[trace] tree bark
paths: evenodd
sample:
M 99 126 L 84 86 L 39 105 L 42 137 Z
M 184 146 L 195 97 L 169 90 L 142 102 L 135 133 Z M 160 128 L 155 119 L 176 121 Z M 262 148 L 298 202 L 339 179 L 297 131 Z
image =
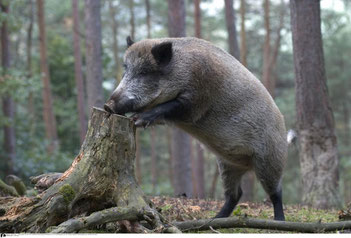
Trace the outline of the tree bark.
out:
M 116 76 L 116 81 L 118 84 L 121 80 L 122 73 L 122 69 L 120 59 L 118 55 L 119 50 L 118 41 L 118 37 L 117 37 L 119 33 L 118 31 L 119 29 L 119 22 L 116 20 L 117 8 L 113 3 L 113 1 L 108 1 L 109 11 L 110 16 L 111 20 L 112 37 L 113 41 L 113 52 L 115 64 Z
M 27 64 L 27 68 L 28 78 L 32 78 L 32 45 L 33 35 L 34 15 L 34 7 L 33 0 L 29 0 L 29 23 L 27 31 L 26 48 Z M 30 137 L 32 137 L 34 133 L 35 129 L 35 112 L 34 101 L 33 92 L 34 91 L 30 90 L 28 98 L 28 112 L 30 124 L 30 129 L 29 133 Z
M 15 109 L 15 104 L 12 98 L 9 94 L 5 94 L 2 99 L 2 108 L 4 117 L 10 122 L 3 126 L 4 134 L 4 143 L 3 141 L 4 156 L 2 156 L 4 160 L 2 163 L 5 165 L 3 169 L 5 176 L 14 172 L 14 167 L 16 155 L 16 138 L 14 125 Z M 0 1 L 1 13 L 7 14 L 2 22 L 1 29 L 1 65 L 3 70 L 3 74 L 6 75 L 10 67 L 10 47 L 8 25 L 8 20 L 7 20 L 9 12 L 9 2 Z
M 263 9 L 264 7 L 264 19 L 265 37 L 263 49 L 263 57 L 262 78 L 262 82 L 268 91 L 272 96 L 274 95 L 272 81 L 272 68 L 270 63 L 271 63 L 271 38 L 270 17 L 270 0 L 264 0 Z
M 195 182 L 196 180 L 197 194 L 197 198 L 202 199 L 204 199 L 206 194 L 205 193 L 205 171 L 204 166 L 205 162 L 204 155 L 204 149 L 200 143 L 198 142 L 196 142 L 197 157 L 196 158 L 196 165 L 195 167 L 196 171 L 195 176 L 196 174 Z
M 130 18 L 130 35 L 133 40 L 135 40 L 135 24 L 134 7 L 134 0 L 129 0 L 129 4 Z
M 73 34 L 74 40 L 73 38 L 74 47 L 75 69 L 75 76 L 77 91 L 77 106 L 79 122 L 80 134 L 80 143 L 82 144 L 84 140 L 86 133 L 87 125 L 85 109 L 85 94 L 83 77 L 82 68 L 82 64 L 80 44 L 80 37 L 79 33 L 78 33 L 80 29 L 79 24 L 78 0 L 72 0 L 73 25 Z
M 313 233 L 334 232 L 340 230 L 345 230 L 351 228 L 351 221 L 337 222 L 328 223 L 314 222 L 290 222 L 270 220 L 259 219 L 238 217 L 231 217 L 227 218 L 208 219 L 178 222 L 172 223 L 182 231 L 200 231 L 216 229 L 235 228 L 246 228 L 265 229 L 272 230 L 287 231 L 307 233 Z
M 127 118 L 116 115 L 112 115 L 104 111 L 95 108 L 92 113 L 87 134 L 79 154 L 75 159 L 70 167 L 52 186 L 39 196 L 17 200 L 0 198 L 1 209 L 6 211 L 4 215 L 0 217 L 0 231 L 5 232 L 34 232 L 57 231 L 71 223 L 65 221 L 76 216 L 84 216 L 100 210 L 115 207 L 120 211 L 124 208 L 154 213 L 150 220 L 154 220 L 154 229 L 160 228 L 162 219 L 152 208 L 151 202 L 146 198 L 136 182 L 134 175 L 135 143 L 135 129 L 134 122 Z M 107 220 L 95 220 L 90 224 L 92 216 L 85 218 L 90 225 L 96 225 Z M 50 226 L 56 226 L 63 222 L 58 228 L 53 227 L 47 230 Z M 84 227 L 78 226 L 77 231 Z M 107 215 L 107 209 L 103 214 Z
M 218 179 L 219 175 L 219 170 L 217 165 L 216 164 L 215 171 L 215 172 L 213 176 L 210 190 L 209 195 L 210 198 L 215 198 L 215 195 L 217 184 Z
M 339 161 L 337 153 L 337 142 L 334 130 L 334 121 L 333 112 L 330 104 L 327 90 L 322 43 L 320 12 L 320 0 L 305 1 L 291 0 L 290 4 L 291 10 L 291 24 L 294 56 L 296 88 L 296 104 L 298 131 L 299 136 L 301 173 L 303 188 L 303 202 L 308 205 L 319 208 L 328 208 L 339 204 L 339 190 L 338 186 L 339 176 Z
M 155 128 L 150 128 L 150 135 L 151 153 L 151 165 L 152 183 L 152 189 L 154 195 L 156 193 L 156 189 L 158 177 L 157 159 L 156 146 L 156 133 Z
M 43 100 L 43 107 L 44 105 L 43 113 L 45 126 L 46 136 L 49 142 L 48 150 L 51 154 L 57 147 L 58 143 L 56 123 L 56 119 L 53 112 L 52 101 L 52 96 L 50 87 L 50 79 L 48 62 L 46 48 L 46 37 L 45 22 L 44 15 L 45 17 L 44 8 L 44 4 L 43 0 L 37 0 L 37 8 L 39 33 L 40 47 L 40 60 L 41 76 L 43 84 L 43 94 L 42 92 Z
M 85 0 L 85 12 L 86 50 L 86 75 L 87 95 L 88 113 L 95 106 L 102 107 L 104 102 L 103 97 L 103 91 L 102 84 L 103 80 L 102 75 L 102 45 L 101 26 L 101 22 L 100 9 L 101 5 L 100 0 Z
M 240 0 L 240 12 L 241 22 L 240 41 L 240 60 L 242 64 L 246 67 L 247 67 L 247 55 L 246 38 L 245 19 L 246 12 L 245 7 L 245 0 Z
M 146 14 L 147 31 L 147 38 L 151 38 L 151 22 L 150 7 L 150 2 L 149 0 L 145 0 Z
M 170 37 L 185 37 L 186 35 L 186 27 L 185 16 L 186 18 L 185 5 L 184 0 L 168 0 L 168 32 Z
M 225 2 L 225 16 L 227 29 L 228 33 L 228 37 L 229 53 L 237 59 L 239 60 L 240 58 L 240 54 L 237 37 L 235 13 L 233 6 L 233 0 L 224 0 Z
M 200 6 L 201 0 L 194 0 L 194 13 L 195 29 L 195 37 L 200 38 L 202 37 L 201 30 L 201 8 Z
M 140 150 L 141 146 L 140 141 L 140 132 L 138 129 L 136 132 L 136 159 L 135 157 L 136 163 L 136 168 L 135 173 L 138 183 L 141 184 L 142 182 L 141 162 Z
M 191 143 L 190 136 L 184 132 L 177 128 L 173 128 L 171 133 L 172 139 L 172 161 L 174 184 L 174 191 L 175 195 L 185 195 L 188 197 L 192 197 L 193 188 L 192 187 L 191 152 Z M 168 29 L 170 37 L 186 37 L 185 6 L 184 0 L 168 0 Z

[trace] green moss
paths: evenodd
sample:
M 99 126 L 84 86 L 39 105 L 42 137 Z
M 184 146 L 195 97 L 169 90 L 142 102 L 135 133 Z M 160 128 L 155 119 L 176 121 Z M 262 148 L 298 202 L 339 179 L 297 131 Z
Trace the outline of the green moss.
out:
M 61 187 L 60 186 L 59 192 L 63 197 L 67 205 L 68 204 L 75 198 L 75 192 L 72 187 L 68 184 L 66 184 Z
M 240 206 L 239 206 L 233 211 L 233 215 L 236 216 L 241 216 L 242 214 L 242 212 Z
M 57 227 L 55 226 L 49 226 L 45 231 L 45 233 L 49 233 Z
M 165 212 L 170 210 L 174 207 L 173 206 L 172 204 L 167 204 L 161 207 L 162 212 Z

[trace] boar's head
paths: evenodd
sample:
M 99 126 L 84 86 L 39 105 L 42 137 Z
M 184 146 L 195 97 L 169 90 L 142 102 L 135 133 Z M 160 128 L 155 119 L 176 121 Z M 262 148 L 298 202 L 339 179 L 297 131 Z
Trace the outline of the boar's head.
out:
M 104 106 L 105 110 L 111 113 L 120 114 L 124 114 L 128 112 L 141 112 L 152 108 L 160 104 L 176 98 L 179 92 L 176 81 L 173 76 L 174 69 L 172 40 L 146 40 L 135 43 L 128 36 L 127 41 L 128 46 L 124 58 L 124 72 L 123 77 L 120 83 Z

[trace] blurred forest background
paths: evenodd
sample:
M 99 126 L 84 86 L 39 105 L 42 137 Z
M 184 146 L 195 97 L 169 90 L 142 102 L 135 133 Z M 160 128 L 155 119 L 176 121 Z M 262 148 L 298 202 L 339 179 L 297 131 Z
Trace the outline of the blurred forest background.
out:
M 295 101 L 295 79 L 292 34 L 289 1 L 285 0 L 168 0 L 59 0 L 1 0 L 1 51 L 0 94 L 3 103 L 0 115 L 0 146 L 0 178 L 4 179 L 8 174 L 15 174 L 23 179 L 29 185 L 28 177 L 49 172 L 64 172 L 78 153 L 85 134 L 87 123 L 92 105 L 102 106 L 122 78 L 123 70 L 122 63 L 128 34 L 136 41 L 148 38 L 155 38 L 173 36 L 168 23 L 172 18 L 172 13 L 178 8 L 185 10 L 184 35 L 200 37 L 228 51 L 238 59 L 265 84 L 285 117 L 287 128 L 297 129 Z M 173 131 L 165 125 L 138 131 L 138 145 L 136 167 L 136 175 L 145 193 L 151 195 L 178 195 L 186 192 L 188 197 L 223 199 L 223 192 L 214 154 L 211 153 L 194 139 L 185 140 L 187 144 L 179 147 L 184 149 L 182 164 L 183 168 L 179 169 L 175 160 Z M 338 180 L 340 200 L 344 204 L 351 201 L 351 135 L 350 130 L 351 88 L 351 5 L 348 0 L 321 0 L 321 25 L 325 67 L 329 97 L 335 120 L 339 165 Z M 301 203 L 303 198 L 303 186 L 299 158 L 299 143 L 290 144 L 288 162 L 283 179 L 284 203 Z M 266 196 L 260 184 L 254 180 L 254 174 L 248 174 L 244 180 L 246 193 L 243 200 L 262 201 Z M 186 184 L 177 184 L 179 178 L 187 180 Z

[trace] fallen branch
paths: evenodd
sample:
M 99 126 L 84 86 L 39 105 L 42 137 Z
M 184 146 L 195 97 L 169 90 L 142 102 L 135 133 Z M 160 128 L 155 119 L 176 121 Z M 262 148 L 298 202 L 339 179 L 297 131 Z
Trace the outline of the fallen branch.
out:
M 302 223 L 304 222 L 293 222 L 269 220 L 258 219 L 241 217 L 232 217 L 228 218 L 206 219 L 199 220 L 179 222 L 175 222 L 172 224 L 182 231 L 200 231 L 216 229 L 227 228 L 245 228 L 264 229 L 285 231 L 289 231 L 307 233 L 311 233 L 334 232 L 340 230 L 351 229 L 351 221 L 335 222 L 330 223 L 312 222 Z

